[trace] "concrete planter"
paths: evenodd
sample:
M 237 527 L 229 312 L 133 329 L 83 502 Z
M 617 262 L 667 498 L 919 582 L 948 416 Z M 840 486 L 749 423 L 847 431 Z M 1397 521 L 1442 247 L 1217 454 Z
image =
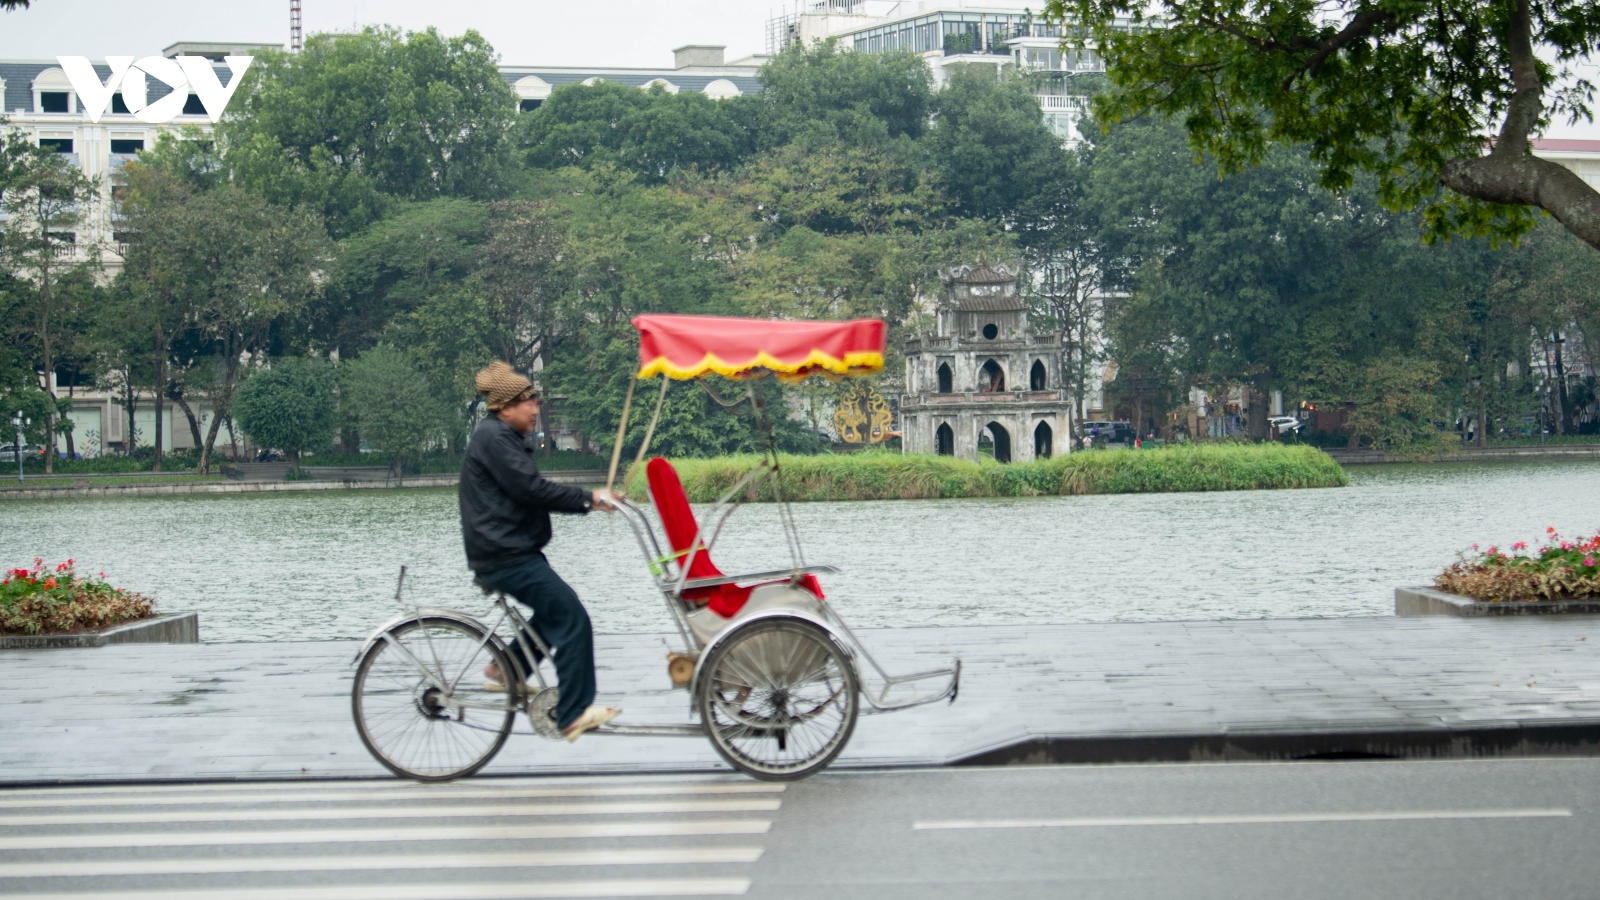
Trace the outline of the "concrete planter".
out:
M 193 612 L 162 615 L 127 623 L 96 632 L 48 635 L 0 635 L 0 649 L 34 649 L 94 647 L 120 643 L 198 643 L 198 614 Z
M 1443 615 L 1470 617 L 1593 614 L 1600 615 L 1600 599 L 1589 600 L 1520 602 L 1487 602 L 1448 593 L 1429 587 L 1396 588 L 1395 595 L 1395 611 L 1398 616 Z

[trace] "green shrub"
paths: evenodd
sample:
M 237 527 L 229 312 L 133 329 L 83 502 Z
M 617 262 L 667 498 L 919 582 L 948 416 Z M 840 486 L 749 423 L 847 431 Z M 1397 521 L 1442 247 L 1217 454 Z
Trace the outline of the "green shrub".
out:
M 1113 450 L 1071 454 L 1044 461 L 1003 465 L 987 461 L 978 463 L 946 457 L 865 451 L 850 455 L 781 456 L 783 494 L 791 500 L 810 501 L 1007 497 L 1052 495 L 1175 492 L 1331 487 L 1348 485 L 1347 475 L 1326 454 L 1305 445 L 1229 444 L 1183 444 L 1148 450 Z M 756 454 L 705 459 L 674 460 L 691 502 L 710 502 L 724 493 L 761 461 Z M 632 471 L 625 480 L 630 496 L 645 497 L 644 472 Z M 764 486 L 758 499 L 774 500 L 773 486 Z

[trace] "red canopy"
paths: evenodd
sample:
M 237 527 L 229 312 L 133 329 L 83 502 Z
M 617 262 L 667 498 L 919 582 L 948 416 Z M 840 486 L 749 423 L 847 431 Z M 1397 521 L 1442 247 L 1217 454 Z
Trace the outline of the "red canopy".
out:
M 881 320 L 863 319 L 844 322 L 773 320 L 688 315 L 642 315 L 631 320 L 641 335 L 641 367 L 637 377 L 643 379 L 662 374 L 681 381 L 712 373 L 743 380 L 773 373 L 785 380 L 801 380 L 815 373 L 836 377 L 863 375 L 883 368 L 886 328 Z

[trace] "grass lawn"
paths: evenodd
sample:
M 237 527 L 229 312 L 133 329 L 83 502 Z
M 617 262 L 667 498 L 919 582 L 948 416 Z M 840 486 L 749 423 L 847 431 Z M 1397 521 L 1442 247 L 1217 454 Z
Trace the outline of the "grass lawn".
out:
M 782 457 L 783 492 L 789 499 L 807 501 L 954 498 L 1243 490 L 1346 486 L 1350 482 L 1341 467 L 1318 449 L 1303 445 L 1224 443 L 1189 443 L 1144 450 L 1101 450 L 1075 453 L 1030 463 L 998 464 L 986 459 L 977 463 L 946 457 L 867 451 L 852 454 Z M 720 496 L 760 460 L 752 456 L 673 460 L 692 502 L 709 502 Z M 631 496 L 645 497 L 644 472 L 635 470 L 626 481 Z M 762 492 L 761 500 L 774 499 L 770 484 Z

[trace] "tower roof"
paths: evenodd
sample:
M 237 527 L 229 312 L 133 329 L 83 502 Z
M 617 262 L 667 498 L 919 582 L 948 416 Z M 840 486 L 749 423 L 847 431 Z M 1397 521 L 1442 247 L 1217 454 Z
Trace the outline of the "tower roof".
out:
M 1005 312 L 1024 311 L 1026 307 L 1017 290 L 1017 274 L 1014 267 L 1003 264 L 989 265 L 980 253 L 975 266 L 957 266 L 940 272 L 947 288 L 948 305 L 961 312 Z

